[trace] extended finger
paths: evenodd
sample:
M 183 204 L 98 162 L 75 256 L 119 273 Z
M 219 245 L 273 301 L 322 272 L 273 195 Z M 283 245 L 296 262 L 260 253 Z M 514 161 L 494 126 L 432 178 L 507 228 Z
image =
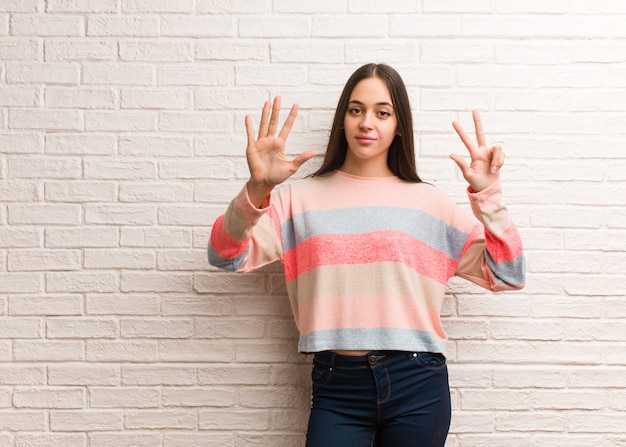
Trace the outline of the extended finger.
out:
M 248 146 L 251 146 L 254 142 L 255 141 L 254 136 L 254 131 L 251 118 L 250 115 L 246 115 L 245 118 L 246 133 L 247 133 Z
M 297 116 L 298 112 L 298 104 L 294 104 L 291 109 L 288 116 L 283 125 L 279 134 L 279 137 L 286 141 L 289 134 Z
M 481 146 L 485 146 L 485 137 L 481 118 L 477 110 L 473 110 L 472 112 L 474 123 L 477 143 L 479 147 Z
M 455 130 L 466 147 L 470 153 L 471 154 L 476 149 L 475 145 L 462 127 L 458 122 L 454 121 L 452 124 Z
M 268 100 L 264 104 L 262 112 L 261 119 L 259 127 L 258 137 L 259 139 L 263 137 L 267 136 L 268 132 L 269 121 L 270 103 Z
M 269 122 L 268 135 L 273 136 L 275 133 L 278 125 L 281 105 L 281 100 L 280 96 L 276 96 L 274 99 L 271 112 L 271 116 Z

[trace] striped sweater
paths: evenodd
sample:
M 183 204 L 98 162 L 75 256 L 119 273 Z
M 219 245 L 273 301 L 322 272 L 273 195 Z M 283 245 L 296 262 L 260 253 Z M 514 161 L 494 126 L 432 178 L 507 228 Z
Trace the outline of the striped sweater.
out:
M 258 209 L 250 203 L 245 187 L 213 225 L 209 247 L 209 260 L 212 265 L 231 271 L 248 272 L 279 259 L 283 264 L 288 293 L 295 320 L 300 333 L 299 352 L 307 353 L 328 350 L 391 350 L 445 352 L 447 338 L 442 327 L 440 313 L 448 280 L 455 274 L 492 291 L 523 288 L 525 279 L 524 257 L 519 235 L 502 203 L 500 182 L 478 193 L 468 192 L 474 217 L 457 206 L 431 184 L 405 182 L 396 177 L 373 178 L 352 176 L 339 170 L 325 176 L 294 181 L 280 188 Z

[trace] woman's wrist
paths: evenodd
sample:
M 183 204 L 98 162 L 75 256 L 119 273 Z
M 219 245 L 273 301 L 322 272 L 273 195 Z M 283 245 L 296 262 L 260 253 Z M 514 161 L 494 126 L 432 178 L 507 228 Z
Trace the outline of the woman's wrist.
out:
M 261 185 L 253 183 L 252 180 L 249 180 L 246 185 L 249 199 L 252 204 L 257 208 L 261 208 L 264 201 L 270 194 L 273 189 L 274 188 L 266 185 Z

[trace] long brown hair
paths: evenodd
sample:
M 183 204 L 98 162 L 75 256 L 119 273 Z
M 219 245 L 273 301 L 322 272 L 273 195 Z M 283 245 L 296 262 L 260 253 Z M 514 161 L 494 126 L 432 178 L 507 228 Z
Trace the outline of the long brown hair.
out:
M 376 77 L 384 81 L 389 90 L 397 119 L 397 134 L 389 148 L 387 159 L 387 164 L 394 175 L 404 180 L 417 183 L 423 182 L 417 174 L 415 158 L 412 117 L 409 99 L 405 84 L 397 71 L 388 65 L 371 63 L 358 68 L 347 81 L 341 95 L 336 109 L 324 160 L 320 168 L 310 176 L 321 176 L 340 168 L 345 161 L 348 145 L 343 129 L 343 122 L 348 109 L 350 97 L 356 85 L 364 79 Z

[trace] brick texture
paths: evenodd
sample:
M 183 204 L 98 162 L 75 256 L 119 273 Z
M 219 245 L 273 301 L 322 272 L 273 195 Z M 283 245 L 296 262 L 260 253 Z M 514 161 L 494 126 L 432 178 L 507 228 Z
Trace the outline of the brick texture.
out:
M 389 62 L 403 75 L 412 99 L 420 174 L 463 205 L 465 184 L 447 154 L 466 151 L 449 124 L 456 119 L 471 130 L 470 108 L 481 110 L 489 140 L 504 145 L 507 157 L 503 172 L 505 198 L 524 240 L 529 265 L 526 290 L 495 296 L 457 279 L 450 283 L 444 310 L 454 411 L 447 447 L 612 447 L 626 444 L 626 130 L 625 5 L 621 2 L 405 0 L 395 2 L 306 0 L 2 0 L 0 8 L 0 445 L 10 447 L 43 445 L 55 447 L 303 446 L 309 403 L 309 358 L 296 353 L 296 334 L 279 266 L 243 277 L 218 271 L 207 264 L 205 250 L 212 223 L 246 180 L 244 115 L 251 112 L 256 123 L 264 100 L 281 93 L 285 107 L 298 101 L 301 111 L 287 145 L 291 155 L 312 147 L 322 153 L 338 95 L 349 73 L 365 62 Z M 318 156 L 300 175 L 313 171 Z

